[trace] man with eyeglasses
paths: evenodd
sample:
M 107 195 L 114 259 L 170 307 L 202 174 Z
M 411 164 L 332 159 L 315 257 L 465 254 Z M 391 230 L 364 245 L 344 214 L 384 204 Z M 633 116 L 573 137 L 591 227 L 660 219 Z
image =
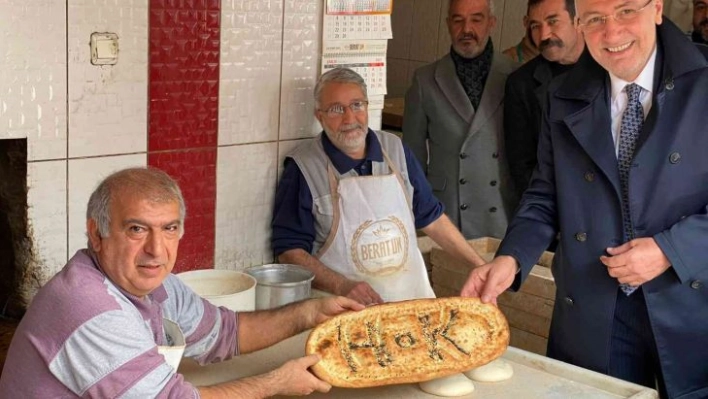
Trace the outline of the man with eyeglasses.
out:
M 542 54 L 510 74 L 505 86 L 504 105 L 504 141 L 510 174 L 519 197 L 525 191 L 538 161 L 536 157 L 539 134 L 541 127 L 542 105 L 547 94 L 548 85 L 553 78 L 571 69 L 585 49 L 583 35 L 575 28 L 575 0 L 529 0 L 526 19 L 533 41 L 538 43 Z
M 708 45 L 708 0 L 693 0 L 693 25 L 692 40 L 697 43 Z
M 673 23 L 662 17 L 662 0 L 576 0 L 578 23 L 588 49 L 572 70 L 551 82 L 544 110 L 536 170 L 494 261 L 471 272 L 461 295 L 482 297 L 482 301 L 492 301 L 506 288 L 517 289 L 549 242 L 560 230 L 560 240 L 552 268 L 557 291 L 548 347 L 548 356 L 650 387 L 657 386 L 663 398 L 708 398 L 708 344 L 708 261 L 708 157 L 704 156 L 708 145 L 708 53 L 703 46 L 695 46 Z
M 300 265 L 314 272 L 314 287 L 332 293 L 349 297 L 365 305 L 401 300 L 434 296 L 420 251 L 417 246 L 416 229 L 421 229 L 450 254 L 473 266 L 485 263 L 443 213 L 443 206 L 433 195 L 420 166 L 408 148 L 393 134 L 368 129 L 367 92 L 365 82 L 355 71 L 339 67 L 323 74 L 315 85 L 316 117 L 325 131 L 311 141 L 301 145 L 286 158 L 284 171 L 276 193 L 272 225 L 272 247 L 280 262 Z
M 510 217 L 519 202 L 509 175 L 503 143 L 504 87 L 507 77 L 517 65 L 503 55 L 495 51 L 490 36 L 496 24 L 492 0 L 450 0 L 446 22 L 452 43 L 450 52 L 439 60 L 416 70 L 411 87 L 406 92 L 403 122 L 403 140 L 411 149 L 421 163 L 435 194 L 445 204 L 445 212 L 467 239 L 489 236 L 502 238 Z

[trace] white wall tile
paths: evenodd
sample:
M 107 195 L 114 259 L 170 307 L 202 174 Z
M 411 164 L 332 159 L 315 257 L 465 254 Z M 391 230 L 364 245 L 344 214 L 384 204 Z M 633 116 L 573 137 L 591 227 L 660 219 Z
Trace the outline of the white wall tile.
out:
M 221 3 L 220 75 L 219 100 L 219 145 L 261 142 L 277 140 L 278 134 L 280 91 L 281 59 L 283 24 L 283 7 L 282 0 L 229 0 Z
M 62 0 L 5 0 L 0 2 L 0 138 L 28 138 L 28 159 L 33 160 L 60 159 L 66 157 L 66 134 L 67 130 L 66 113 L 66 2 Z
M 270 224 L 276 184 L 277 158 L 277 142 L 223 147 L 218 148 L 215 247 L 215 268 L 222 269 L 242 270 L 250 266 L 270 263 L 273 259 L 270 247 Z
M 37 255 L 38 265 L 37 273 L 31 273 L 37 276 L 42 285 L 65 265 L 67 259 L 67 230 L 66 179 L 67 161 L 28 162 L 27 174 L 28 193 L 27 194 L 29 223 L 34 245 L 33 251 Z
M 313 113 L 315 106 L 313 94 L 314 87 L 319 74 L 323 4 L 322 0 L 285 0 L 282 82 L 281 87 L 280 126 L 279 136 L 280 140 L 311 137 L 319 131 Z
M 69 157 L 78 157 L 143 152 L 147 149 L 148 37 L 148 0 L 68 0 L 69 108 Z M 118 35 L 119 56 L 117 64 L 98 66 L 90 63 L 90 35 L 94 32 L 112 32 Z
M 68 202 L 68 222 L 69 227 L 68 236 L 69 256 L 71 256 L 78 250 L 86 247 L 87 242 L 86 231 L 86 209 L 89 197 L 101 180 L 113 172 L 128 167 L 147 165 L 147 158 L 145 154 L 132 154 L 134 155 L 110 156 L 81 159 L 73 159 L 68 161 L 68 185 L 69 189 Z

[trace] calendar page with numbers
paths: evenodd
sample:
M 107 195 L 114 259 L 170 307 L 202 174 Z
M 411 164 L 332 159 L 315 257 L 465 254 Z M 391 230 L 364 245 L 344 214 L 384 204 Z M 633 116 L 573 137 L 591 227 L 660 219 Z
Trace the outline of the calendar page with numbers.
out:
M 391 22 L 390 15 L 324 15 L 323 33 L 325 40 L 365 40 L 388 39 L 392 38 Z
M 392 8 L 392 0 L 327 0 L 326 5 L 326 13 L 330 15 L 341 14 L 391 14 Z
M 333 68 L 340 67 L 350 68 L 362 76 L 366 83 L 369 96 L 386 94 L 386 62 L 387 40 L 366 40 L 364 41 L 328 41 L 323 43 L 322 66 L 322 74 Z
M 367 84 L 369 103 L 369 127 L 380 130 L 384 96 L 387 92 L 386 83 L 386 62 L 387 40 L 392 38 L 391 21 L 392 4 L 393 0 L 325 0 L 326 8 L 323 14 L 322 73 L 337 67 L 344 67 L 349 68 L 361 75 Z

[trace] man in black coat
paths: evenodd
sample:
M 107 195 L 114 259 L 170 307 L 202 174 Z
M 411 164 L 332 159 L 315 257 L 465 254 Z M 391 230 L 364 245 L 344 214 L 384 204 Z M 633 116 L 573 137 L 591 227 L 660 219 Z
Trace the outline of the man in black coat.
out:
M 708 0 L 693 0 L 693 25 L 692 40 L 696 43 L 704 44 L 708 45 Z
M 548 86 L 553 77 L 571 68 L 576 62 L 584 49 L 584 41 L 580 32 L 575 29 L 573 22 L 575 15 L 574 0 L 529 0 L 527 14 L 528 26 L 534 42 L 539 44 L 541 55 L 521 67 L 510 75 L 505 86 L 505 103 L 504 128 L 505 144 L 511 177 L 519 197 L 528 186 L 531 175 L 537 163 L 537 147 L 542 113 L 541 106 L 544 100 Z
M 675 25 L 662 16 L 662 0 L 576 0 L 577 13 L 588 51 L 582 55 L 573 69 L 551 81 L 544 107 L 538 149 L 538 167 L 492 263 L 473 269 L 460 295 L 481 297 L 483 302 L 492 302 L 506 288 L 518 289 L 549 242 L 560 232 L 560 238 L 552 269 L 557 291 L 548 344 L 548 356 L 653 388 L 658 386 L 662 398 L 692 399 L 708 398 L 708 346 L 705 341 L 708 336 L 708 261 L 708 157 L 708 105 L 708 47 L 691 43 Z

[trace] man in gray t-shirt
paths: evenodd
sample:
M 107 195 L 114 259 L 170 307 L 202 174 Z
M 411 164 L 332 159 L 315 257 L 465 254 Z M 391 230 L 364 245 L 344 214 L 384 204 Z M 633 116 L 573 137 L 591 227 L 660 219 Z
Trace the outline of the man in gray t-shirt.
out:
M 203 364 L 224 360 L 272 345 L 344 311 L 362 309 L 362 305 L 343 297 L 304 301 L 277 310 L 246 313 L 235 313 L 223 307 L 216 307 L 198 296 L 171 274 L 175 262 L 185 214 L 184 201 L 178 186 L 166 173 L 155 169 L 135 168 L 117 172 L 105 179 L 92 194 L 88 204 L 87 225 L 89 248 L 76 253 L 64 268 L 39 291 L 14 335 L 0 382 L 0 397 L 19 398 L 69 397 L 174 398 L 264 397 L 276 395 L 302 395 L 316 391 L 327 392 L 331 387 L 306 370 L 318 361 L 315 355 L 290 361 L 270 373 L 231 381 L 210 387 L 194 387 L 173 369 L 158 352 L 158 346 L 170 345 L 164 326 L 165 319 L 175 322 L 184 333 L 186 344 L 185 355 Z

